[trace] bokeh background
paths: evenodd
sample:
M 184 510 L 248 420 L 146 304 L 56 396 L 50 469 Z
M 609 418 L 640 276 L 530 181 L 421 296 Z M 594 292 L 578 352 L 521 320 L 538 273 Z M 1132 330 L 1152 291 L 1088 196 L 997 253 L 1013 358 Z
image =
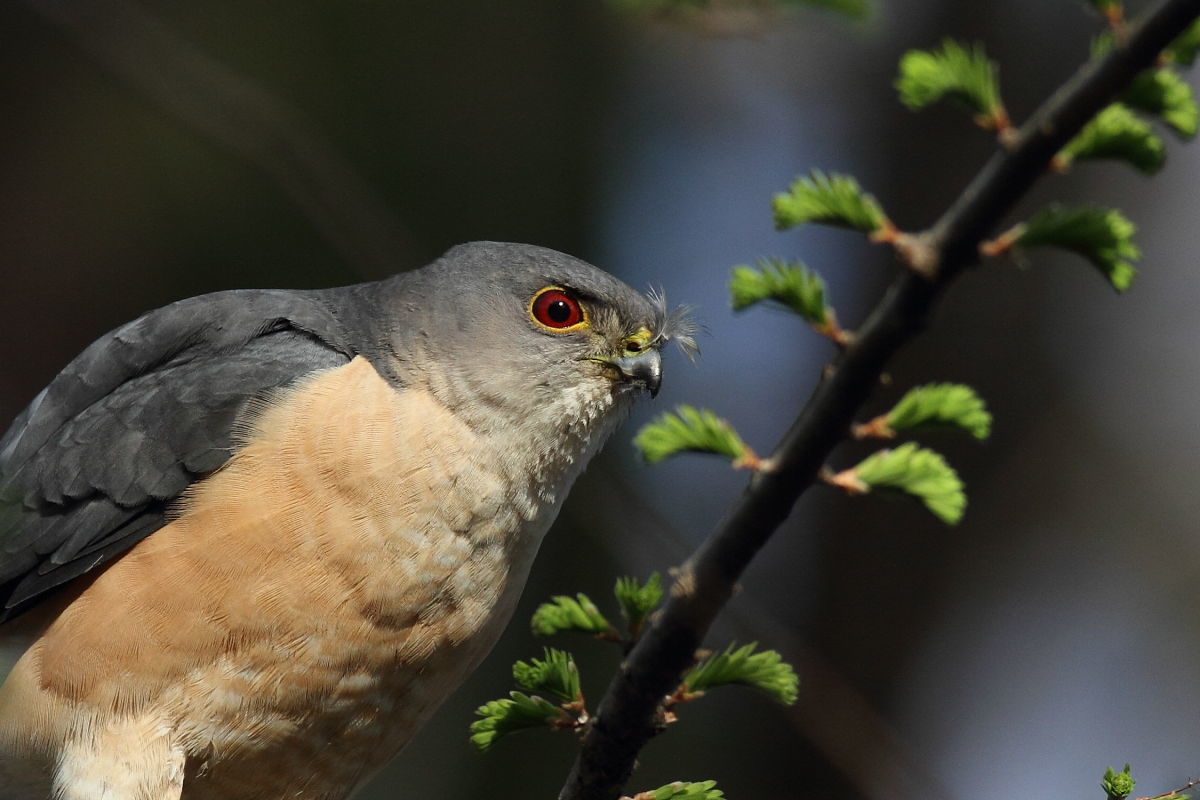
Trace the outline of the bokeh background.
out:
M 0 8 L 0 412 L 7 421 L 78 351 L 100 333 L 146 310 L 188 295 L 235 287 L 316 287 L 367 280 L 424 263 L 457 241 L 493 239 L 535 242 L 578 254 L 638 285 L 659 284 L 673 300 L 695 304 L 709 331 L 696 366 L 673 356 L 662 394 L 623 430 L 580 482 L 541 552 L 523 606 L 495 653 L 411 746 L 363 792 L 363 798 L 555 797 L 574 751 L 569 735 L 523 734 L 480 756 L 466 742 L 472 708 L 509 690 L 508 665 L 540 651 L 525 622 L 540 598 L 580 590 L 605 600 L 614 575 L 664 569 L 682 560 L 741 490 L 745 477 L 697 457 L 650 468 L 639 464 L 628 442 L 640 421 L 681 401 L 706 405 L 731 419 L 760 450 L 770 448 L 812 388 L 831 350 L 785 313 L 729 311 L 724 288 L 730 266 L 767 255 L 801 257 L 824 274 L 842 321 L 853 328 L 898 267 L 887 253 L 839 231 L 772 232 L 769 196 L 812 167 L 855 173 L 903 228 L 920 229 L 936 218 L 995 147 L 948 106 L 915 115 L 899 106 L 891 86 L 900 54 L 950 35 L 982 41 L 1000 64 L 1006 104 L 1020 121 L 1085 58 L 1097 23 L 1078 0 L 881 0 L 865 25 L 815 11 L 753 17 L 723 15 L 680 25 L 628 14 L 598 0 L 485 2 L 8 0 Z M 781 650 L 801 669 L 801 701 L 787 710 L 748 691 L 726 690 L 683 710 L 683 721 L 645 750 L 631 790 L 678 779 L 716 778 L 731 798 L 926 798 L 1097 797 L 1104 766 L 1133 762 L 1139 795 L 1169 790 L 1200 771 L 1200 609 L 1195 588 L 1200 569 L 1200 429 L 1194 409 L 1200 363 L 1200 152 L 1168 137 L 1168 170 L 1151 181 L 1122 165 L 1088 166 L 1045 180 L 1022 208 L 1081 197 L 1122 208 L 1139 225 L 1144 269 L 1128 296 L 1119 297 L 1078 258 L 1038 254 L 1026 264 L 993 263 L 962 276 L 919 341 L 898 359 L 872 410 L 882 410 L 913 382 L 957 379 L 977 386 L 996 413 L 994 438 L 983 446 L 951 435 L 931 438 L 965 477 L 971 504 L 963 524 L 949 530 L 910 503 L 812 490 L 751 570 L 710 643 L 756 640 Z M 587 693 L 597 701 L 617 658 L 599 643 L 576 641 Z M 833 464 L 848 467 L 866 451 L 847 445 Z

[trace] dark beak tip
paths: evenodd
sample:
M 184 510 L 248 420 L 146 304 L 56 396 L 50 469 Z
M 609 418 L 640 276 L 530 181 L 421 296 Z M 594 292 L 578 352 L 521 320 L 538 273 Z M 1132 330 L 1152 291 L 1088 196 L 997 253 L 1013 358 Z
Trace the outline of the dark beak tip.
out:
M 625 378 L 632 382 L 641 383 L 653 398 L 657 396 L 661 385 L 661 354 L 655 349 L 651 349 L 634 356 L 629 356 L 615 359 L 613 363 Z

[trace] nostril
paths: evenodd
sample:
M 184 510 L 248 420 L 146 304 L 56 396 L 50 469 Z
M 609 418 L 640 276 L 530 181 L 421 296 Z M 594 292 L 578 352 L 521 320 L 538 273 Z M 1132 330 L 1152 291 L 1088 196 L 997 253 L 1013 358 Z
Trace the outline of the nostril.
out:
M 624 347 L 627 352 L 636 353 L 640 352 L 643 349 L 640 341 L 636 339 L 629 339 L 624 342 Z

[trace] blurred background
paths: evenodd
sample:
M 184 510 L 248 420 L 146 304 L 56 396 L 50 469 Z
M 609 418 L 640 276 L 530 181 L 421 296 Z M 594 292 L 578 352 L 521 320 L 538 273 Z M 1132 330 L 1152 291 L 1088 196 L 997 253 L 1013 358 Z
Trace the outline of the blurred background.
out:
M 813 10 L 761 16 L 720 15 L 680 24 L 625 13 L 598 0 L 482 2 L 13 0 L 0 6 L 0 413 L 7 422 L 94 337 L 146 310 L 189 295 L 236 287 L 319 287 L 368 280 L 425 263 L 456 242 L 479 239 L 529 241 L 565 250 L 696 307 L 708 330 L 697 365 L 672 353 L 662 394 L 623 429 L 579 483 L 542 549 L 522 607 L 494 654 L 362 798 L 555 797 L 574 752 L 568 734 L 523 733 L 480 755 L 466 741 L 473 708 L 508 691 L 510 662 L 541 653 L 526 624 L 535 604 L 553 594 L 584 590 L 603 605 L 616 574 L 645 574 L 679 563 L 741 491 L 745 477 L 699 457 L 643 467 L 628 443 L 638 424 L 681 401 L 709 406 L 733 421 L 751 444 L 767 451 L 810 392 L 831 349 L 786 313 L 757 310 L 734 317 L 724 294 L 729 268 L 765 255 L 801 257 L 825 276 L 841 321 L 853 329 L 898 268 L 887 252 L 839 231 L 772 232 L 769 197 L 811 167 L 854 173 L 905 230 L 928 226 L 994 150 L 992 141 L 952 107 L 909 114 L 890 88 L 901 53 L 951 36 L 981 40 L 1000 65 L 1005 102 L 1019 122 L 1084 60 L 1098 24 L 1080 0 L 881 0 L 865 24 Z M 1200 426 L 1195 421 L 1200 335 L 1200 151 L 1168 136 L 1168 169 L 1151 182 L 1124 165 L 1086 166 L 1044 181 L 1022 209 L 1079 198 L 1120 207 L 1139 225 L 1143 272 L 1122 298 L 1078 258 L 1040 254 L 1026 264 L 992 263 L 962 276 L 919 341 L 901 355 L 870 411 L 883 411 L 912 383 L 955 379 L 979 388 L 996 416 L 993 439 L 982 445 L 951 435 L 925 438 L 958 467 L 971 501 L 961 525 L 947 529 L 913 503 L 813 489 L 755 564 L 709 642 L 754 641 L 779 649 L 801 670 L 801 701 L 786 710 L 749 691 L 729 689 L 683 709 L 680 723 L 645 749 L 631 792 L 678 779 L 716 779 L 730 798 L 927 798 L 1098 797 L 1103 768 L 1132 762 L 1140 795 L 1164 792 L 1200 772 L 1200 605 L 1195 588 L 1200 571 Z M 598 702 L 618 654 L 587 640 L 563 643 L 581 658 L 585 692 Z M 869 448 L 843 447 L 832 465 L 852 466 Z

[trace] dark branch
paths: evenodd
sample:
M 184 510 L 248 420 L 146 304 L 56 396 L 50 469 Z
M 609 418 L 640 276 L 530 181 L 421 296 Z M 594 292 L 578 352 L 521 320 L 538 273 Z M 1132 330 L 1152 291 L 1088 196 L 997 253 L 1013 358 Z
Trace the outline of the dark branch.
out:
M 713 620 L 730 597 L 743 570 L 787 516 L 834 449 L 846 437 L 856 412 L 872 392 L 891 357 L 921 330 L 938 295 L 965 268 L 978 260 L 978 247 L 1047 168 L 1051 159 L 1089 120 L 1145 69 L 1200 12 L 1200 0 L 1165 0 L 1130 28 L 1126 42 L 1103 60 L 1086 65 L 1039 109 L 1006 148 L 995 155 L 945 214 L 929 230 L 914 237 L 914 255 L 934 271 L 932 280 L 907 271 L 896 280 L 871 314 L 856 339 L 821 382 L 773 454 L 774 471 L 757 474 L 726 517 L 682 567 L 668 603 L 623 664 L 608 689 L 560 796 L 560 800 L 614 800 L 629 777 L 640 749 L 654 733 L 655 712 L 661 699 L 675 688 Z

